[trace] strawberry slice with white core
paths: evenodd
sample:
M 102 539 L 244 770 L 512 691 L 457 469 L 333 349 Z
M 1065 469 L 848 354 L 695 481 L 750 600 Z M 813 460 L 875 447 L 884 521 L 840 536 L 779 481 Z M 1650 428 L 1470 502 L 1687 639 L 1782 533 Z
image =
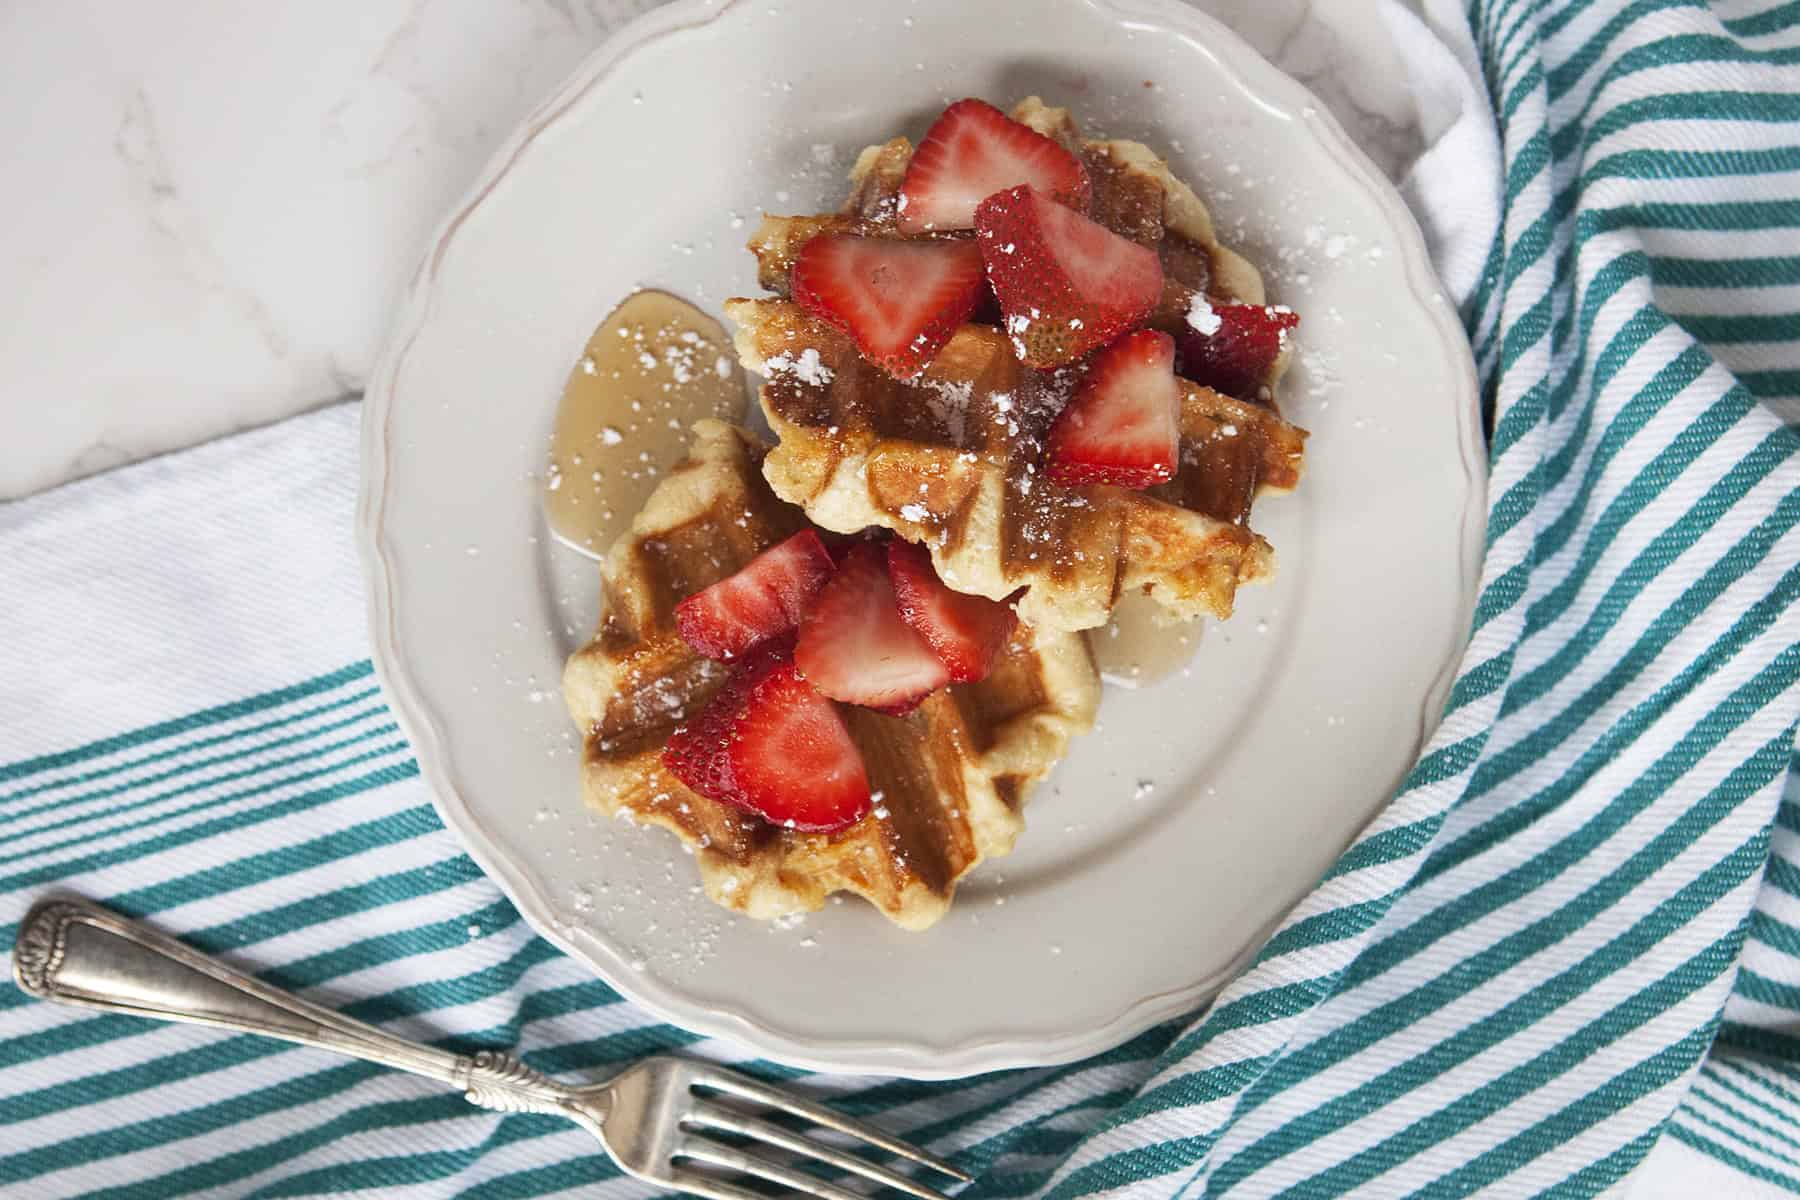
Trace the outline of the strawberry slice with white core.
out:
M 684 641 L 698 653 L 709 658 L 729 660 L 739 656 L 763 640 L 796 629 L 810 601 L 834 572 L 833 560 L 817 533 L 809 528 L 760 553 L 737 572 L 682 600 L 674 609 L 677 629 Z
M 1153 250 L 1120 236 L 1026 185 L 989 196 L 976 208 L 976 239 L 990 281 L 1004 316 L 1004 327 L 1019 358 L 1032 368 L 1049 368 L 1069 363 L 1143 323 L 1158 305 L 1164 285 L 1160 260 Z
M 1048 435 L 1048 474 L 1053 481 L 1066 485 L 1107 484 L 1140 489 L 1172 479 L 1178 466 L 1181 389 L 1173 372 L 1174 342 L 1167 334 L 1141 329 L 1096 354 L 1074 398 L 1057 417 Z
M 758 677 L 749 688 L 726 749 L 734 796 L 730 801 L 775 825 L 805 831 L 828 832 L 848 827 L 871 810 L 871 790 L 862 756 L 835 706 L 800 675 L 794 662 L 784 661 Z
M 989 674 L 996 659 L 1005 648 L 1017 620 L 1010 606 L 987 598 L 952 591 L 936 574 L 928 552 L 921 546 L 896 540 L 888 545 L 888 569 L 901 618 L 924 638 L 948 669 L 952 683 L 978 682 Z
M 981 254 L 968 240 L 913 241 L 833 234 L 814 237 L 803 246 L 790 275 L 793 298 L 801 307 L 850 334 L 864 356 L 895 377 L 909 378 L 923 369 L 973 311 L 984 284 Z
M 973 228 L 977 204 L 992 194 L 1022 184 L 1029 184 L 1062 203 L 1085 210 L 1090 196 L 1089 178 L 1079 160 L 1060 144 L 1015 120 L 987 102 L 971 98 L 952 103 L 931 127 L 912 155 L 900 192 L 897 223 L 904 234 Z
M 899 716 L 915 707 L 925 696 L 949 682 L 950 672 L 923 637 L 900 617 L 882 545 L 861 542 L 852 548 L 829 583 L 822 589 L 800 627 L 794 660 L 805 678 L 822 693 L 834 699 Z
M 753 813 L 774 825 L 806 831 L 832 831 L 846 827 L 865 815 L 871 806 L 871 791 L 862 757 L 835 707 L 800 677 L 791 657 L 790 639 L 763 644 L 747 657 L 698 717 L 675 729 L 663 751 L 663 762 L 682 782 L 703 796 Z

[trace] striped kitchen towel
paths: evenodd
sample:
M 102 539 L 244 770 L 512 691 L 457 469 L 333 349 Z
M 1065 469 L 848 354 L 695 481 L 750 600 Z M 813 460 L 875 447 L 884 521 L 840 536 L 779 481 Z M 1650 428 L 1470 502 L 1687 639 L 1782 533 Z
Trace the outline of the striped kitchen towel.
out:
M 940 1084 L 810 1078 L 807 1083 L 978 1170 L 970 1196 L 1581 1196 L 1689 1181 L 1671 1195 L 1800 1191 L 1800 809 L 1781 802 L 1800 714 L 1800 444 L 1781 416 L 1800 409 L 1800 4 L 1701 0 L 1431 0 L 1428 15 L 1461 42 L 1503 153 L 1502 221 L 1484 263 L 1455 238 L 1485 200 L 1451 139 L 1421 160 L 1408 186 L 1452 283 L 1468 278 L 1467 313 L 1490 408 L 1493 484 L 1479 611 L 1444 724 L 1395 800 L 1210 1008 L 1083 1063 Z M 0 942 L 36 896 L 58 886 L 103 900 L 397 1032 L 473 1047 L 523 1045 L 542 1070 L 593 1073 L 668 1046 L 735 1061 L 740 1052 L 652 1021 L 533 934 L 440 825 L 370 670 L 351 536 L 357 414 L 342 406 L 0 509 Z M 544 1117 L 488 1113 L 412 1078 L 274 1042 L 37 1004 L 0 984 L 0 1193 L 34 1197 L 646 1196 L 573 1127 Z M 1654 1148 L 1660 1170 L 1627 1178 Z

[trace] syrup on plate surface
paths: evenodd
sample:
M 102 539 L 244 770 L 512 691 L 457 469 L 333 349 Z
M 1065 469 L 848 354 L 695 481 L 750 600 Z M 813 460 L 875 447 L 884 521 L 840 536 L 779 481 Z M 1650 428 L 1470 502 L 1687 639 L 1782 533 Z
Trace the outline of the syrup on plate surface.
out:
M 1098 668 L 1107 683 L 1133 688 L 1145 686 L 1176 673 L 1190 662 L 1199 646 L 1204 627 L 1202 619 L 1170 621 L 1161 606 L 1145 595 L 1132 594 L 1121 597 L 1108 624 L 1089 631 L 1088 640 Z
M 559 541 L 587 555 L 601 557 L 638 511 L 663 474 L 683 456 L 690 424 L 707 416 L 740 422 L 746 405 L 746 383 L 727 334 L 717 321 L 683 300 L 663 291 L 643 290 L 628 296 L 596 329 L 573 368 L 559 404 L 544 483 L 543 505 L 548 525 Z

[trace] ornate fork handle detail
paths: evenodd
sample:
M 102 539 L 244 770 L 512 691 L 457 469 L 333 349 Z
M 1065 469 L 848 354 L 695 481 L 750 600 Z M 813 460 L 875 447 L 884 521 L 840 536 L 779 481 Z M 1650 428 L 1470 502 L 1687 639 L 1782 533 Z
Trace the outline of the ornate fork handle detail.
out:
M 557 1108 L 561 1085 L 507 1053 L 485 1050 L 461 1059 L 461 1078 L 456 1082 L 470 1102 L 482 1107 L 505 1112 L 539 1112 Z
M 45 996 L 50 994 L 50 981 L 60 963 L 63 951 L 63 937 L 71 906 L 62 902 L 51 902 L 39 906 L 27 917 L 17 937 L 13 954 L 15 978 L 23 990 L 34 995 Z
M 566 1114 L 572 1091 L 506 1053 L 485 1050 L 467 1057 L 408 1041 L 257 980 L 135 921 L 78 899 L 42 901 L 27 914 L 16 940 L 13 957 L 14 978 L 26 993 L 58 1002 L 145 1017 L 212 1025 L 318 1047 L 430 1077 L 460 1089 L 472 1103 L 500 1111 Z

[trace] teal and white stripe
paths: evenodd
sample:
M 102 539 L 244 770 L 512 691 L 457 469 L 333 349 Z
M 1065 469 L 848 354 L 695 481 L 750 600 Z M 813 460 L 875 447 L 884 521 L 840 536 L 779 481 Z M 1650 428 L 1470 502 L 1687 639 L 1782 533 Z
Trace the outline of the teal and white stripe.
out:
M 586 971 L 533 935 L 435 820 L 364 661 L 294 686 L 70 751 L 0 767 L 0 858 L 11 859 L 10 838 L 36 843 L 0 880 L 12 917 L 47 883 L 62 883 L 159 922 L 204 948 L 282 964 L 268 976 L 282 984 L 355 999 L 348 1012 L 468 1046 L 525 1044 L 533 1064 L 554 1071 L 595 1071 L 695 1039 L 646 1020 Z M 561 1121 L 480 1113 L 455 1096 L 381 1070 L 254 1038 L 217 1036 L 110 1015 L 83 1015 L 30 1001 L 10 985 L 0 993 L 0 1191 L 28 1186 L 34 1196 L 306 1195 L 373 1187 L 384 1193 L 540 1196 L 615 1179 L 615 1194 L 642 1194 L 618 1175 L 587 1137 Z M 863 1090 L 852 1106 L 961 1145 L 973 1138 L 1055 1152 L 1068 1146 L 1043 1098 L 1074 1087 L 1085 1106 L 1128 1091 L 1140 1065 L 1168 1041 L 1163 1032 L 1075 1068 L 998 1076 L 952 1090 L 902 1082 Z
M 1750 915 L 1739 971 L 1711 1053 L 1666 1131 L 1673 1138 L 1769 1184 L 1800 1194 L 1800 1040 L 1794 1033 L 1800 1009 L 1800 781 L 1792 781 L 1771 829 L 1770 851 L 1755 909 Z
M 1741 289 L 1664 296 L 1654 262 L 1683 261 L 1689 278 L 1732 277 L 1740 258 L 1753 279 L 1778 242 L 1763 232 L 1796 213 L 1797 182 L 1757 168 L 1794 141 L 1795 78 L 1700 3 L 1553 4 L 1515 0 L 1469 10 L 1506 153 L 1505 221 L 1469 315 L 1494 416 L 1489 548 L 1472 645 L 1442 729 L 1398 800 L 1208 1017 L 1180 1040 L 1149 1086 L 1070 1159 L 1051 1194 L 1214 1195 L 1593 1194 L 1617 1183 L 1642 1158 L 1683 1096 L 1717 1026 L 1767 852 L 1768 828 L 1792 751 L 1800 654 L 1792 602 L 1800 581 L 1794 436 L 1727 368 L 1766 367 L 1792 345 L 1740 359 L 1748 337 L 1722 337 L 1718 355 L 1692 335 L 1765 329 L 1782 320 L 1783 296 Z M 1764 374 L 1756 383 L 1778 401 L 1779 378 Z
M 1210 1010 L 1082 1064 L 939 1084 L 807 1081 L 984 1172 L 971 1197 L 1595 1195 L 1619 1184 L 1664 1133 L 1768 1184 L 1800 1193 L 1800 801 L 1780 802 L 1800 713 L 1800 442 L 1783 423 L 1800 405 L 1800 2 L 1478 0 L 1466 11 L 1505 148 L 1504 222 L 1468 316 L 1491 411 L 1493 479 L 1486 564 L 1471 645 L 1441 729 L 1397 798 Z M 590 1073 L 665 1046 L 729 1058 L 733 1051 L 650 1021 L 531 932 L 439 825 L 355 636 L 287 615 L 240 643 L 249 689 L 200 675 L 155 696 L 158 725 L 99 735 L 22 744 L 1 729 L 0 936 L 9 941 L 29 900 L 58 885 L 102 899 L 400 1031 L 476 1046 L 523 1046 L 539 1068 Z M 643 1196 L 578 1131 L 549 1119 L 486 1113 L 404 1077 L 273 1043 L 37 1005 L 0 985 L 0 1193 L 39 1196 Z M 261 535 L 291 512 L 336 538 L 306 564 L 321 614 L 355 603 L 347 536 L 354 418 L 338 410 L 185 457 L 191 476 L 218 474 L 218 456 L 290 490 L 171 508 L 218 515 L 176 553 Z M 13 586 L 56 575 L 72 533 L 106 531 L 123 495 L 157 495 L 183 468 L 155 465 L 0 512 L 0 611 L 26 611 Z M 257 613 L 289 612 L 293 582 L 265 579 Z M 26 690 L 0 684 L 0 718 L 28 716 Z M 54 507 L 79 528 L 38 535 Z

